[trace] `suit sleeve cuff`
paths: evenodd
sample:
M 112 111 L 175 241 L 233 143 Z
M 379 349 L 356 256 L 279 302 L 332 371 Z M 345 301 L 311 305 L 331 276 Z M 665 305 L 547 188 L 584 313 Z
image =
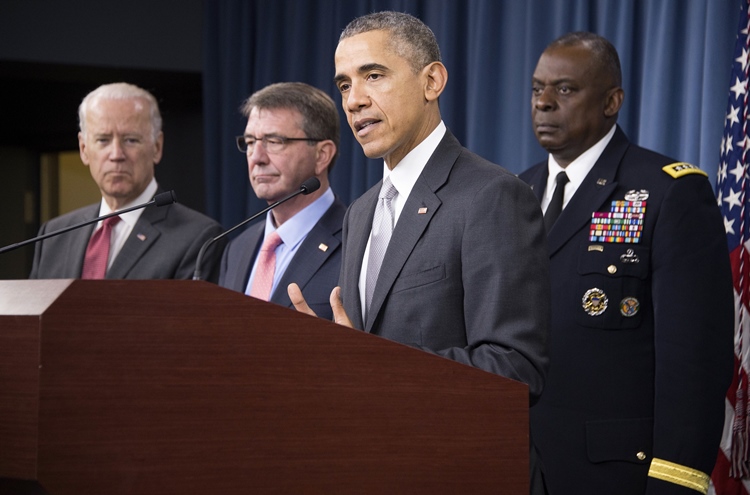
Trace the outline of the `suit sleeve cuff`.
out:
M 689 467 L 674 463 L 661 459 L 653 458 L 649 471 L 648 476 L 689 488 L 697 491 L 702 494 L 707 494 L 710 478 L 706 473 Z

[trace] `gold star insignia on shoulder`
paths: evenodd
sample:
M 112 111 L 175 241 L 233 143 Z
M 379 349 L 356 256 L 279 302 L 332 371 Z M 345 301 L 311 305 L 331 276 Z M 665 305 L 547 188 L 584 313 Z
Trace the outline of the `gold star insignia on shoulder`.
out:
M 676 179 L 682 177 L 686 175 L 695 174 L 704 175 L 702 176 L 708 177 L 707 173 L 696 166 L 685 162 L 676 162 L 662 168 L 662 170 L 668 174 L 672 177 Z

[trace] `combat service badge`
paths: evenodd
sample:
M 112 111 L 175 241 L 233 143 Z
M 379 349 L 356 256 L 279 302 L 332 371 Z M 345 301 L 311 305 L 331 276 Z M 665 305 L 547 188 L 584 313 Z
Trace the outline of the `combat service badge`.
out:
M 593 288 L 588 290 L 587 290 L 582 298 L 582 308 L 591 316 L 599 316 L 607 309 L 608 299 L 605 293 L 601 290 L 597 288 Z
M 627 317 L 631 317 L 636 315 L 640 308 L 640 303 L 636 298 L 632 297 L 625 297 L 620 303 L 620 311 L 623 316 Z

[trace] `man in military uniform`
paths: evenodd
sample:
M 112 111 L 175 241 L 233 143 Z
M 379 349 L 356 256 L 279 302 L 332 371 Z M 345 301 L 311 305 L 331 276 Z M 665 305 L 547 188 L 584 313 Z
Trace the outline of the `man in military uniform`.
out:
M 549 158 L 520 175 L 533 188 L 545 212 L 551 268 L 552 312 L 549 374 L 541 399 L 531 410 L 532 437 L 539 450 L 549 494 L 681 494 L 706 493 L 722 432 L 725 396 L 733 368 L 733 296 L 731 275 L 723 222 L 704 171 L 631 144 L 615 122 L 624 97 L 619 59 L 615 48 L 605 38 L 589 33 L 570 33 L 551 43 L 541 55 L 532 80 L 532 119 L 537 140 L 549 153 Z

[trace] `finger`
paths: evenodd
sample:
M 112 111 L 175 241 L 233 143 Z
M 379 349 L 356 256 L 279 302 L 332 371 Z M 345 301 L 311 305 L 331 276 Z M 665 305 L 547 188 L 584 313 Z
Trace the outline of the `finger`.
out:
M 296 310 L 303 313 L 313 316 L 317 316 L 314 312 L 309 306 L 306 302 L 303 295 L 301 291 L 296 283 L 289 284 L 287 289 L 289 297 Z
M 342 302 L 341 295 L 341 291 L 340 287 L 335 287 L 332 291 L 330 297 L 330 303 L 332 308 L 334 320 L 338 324 L 353 328 L 353 324 L 347 315 Z

